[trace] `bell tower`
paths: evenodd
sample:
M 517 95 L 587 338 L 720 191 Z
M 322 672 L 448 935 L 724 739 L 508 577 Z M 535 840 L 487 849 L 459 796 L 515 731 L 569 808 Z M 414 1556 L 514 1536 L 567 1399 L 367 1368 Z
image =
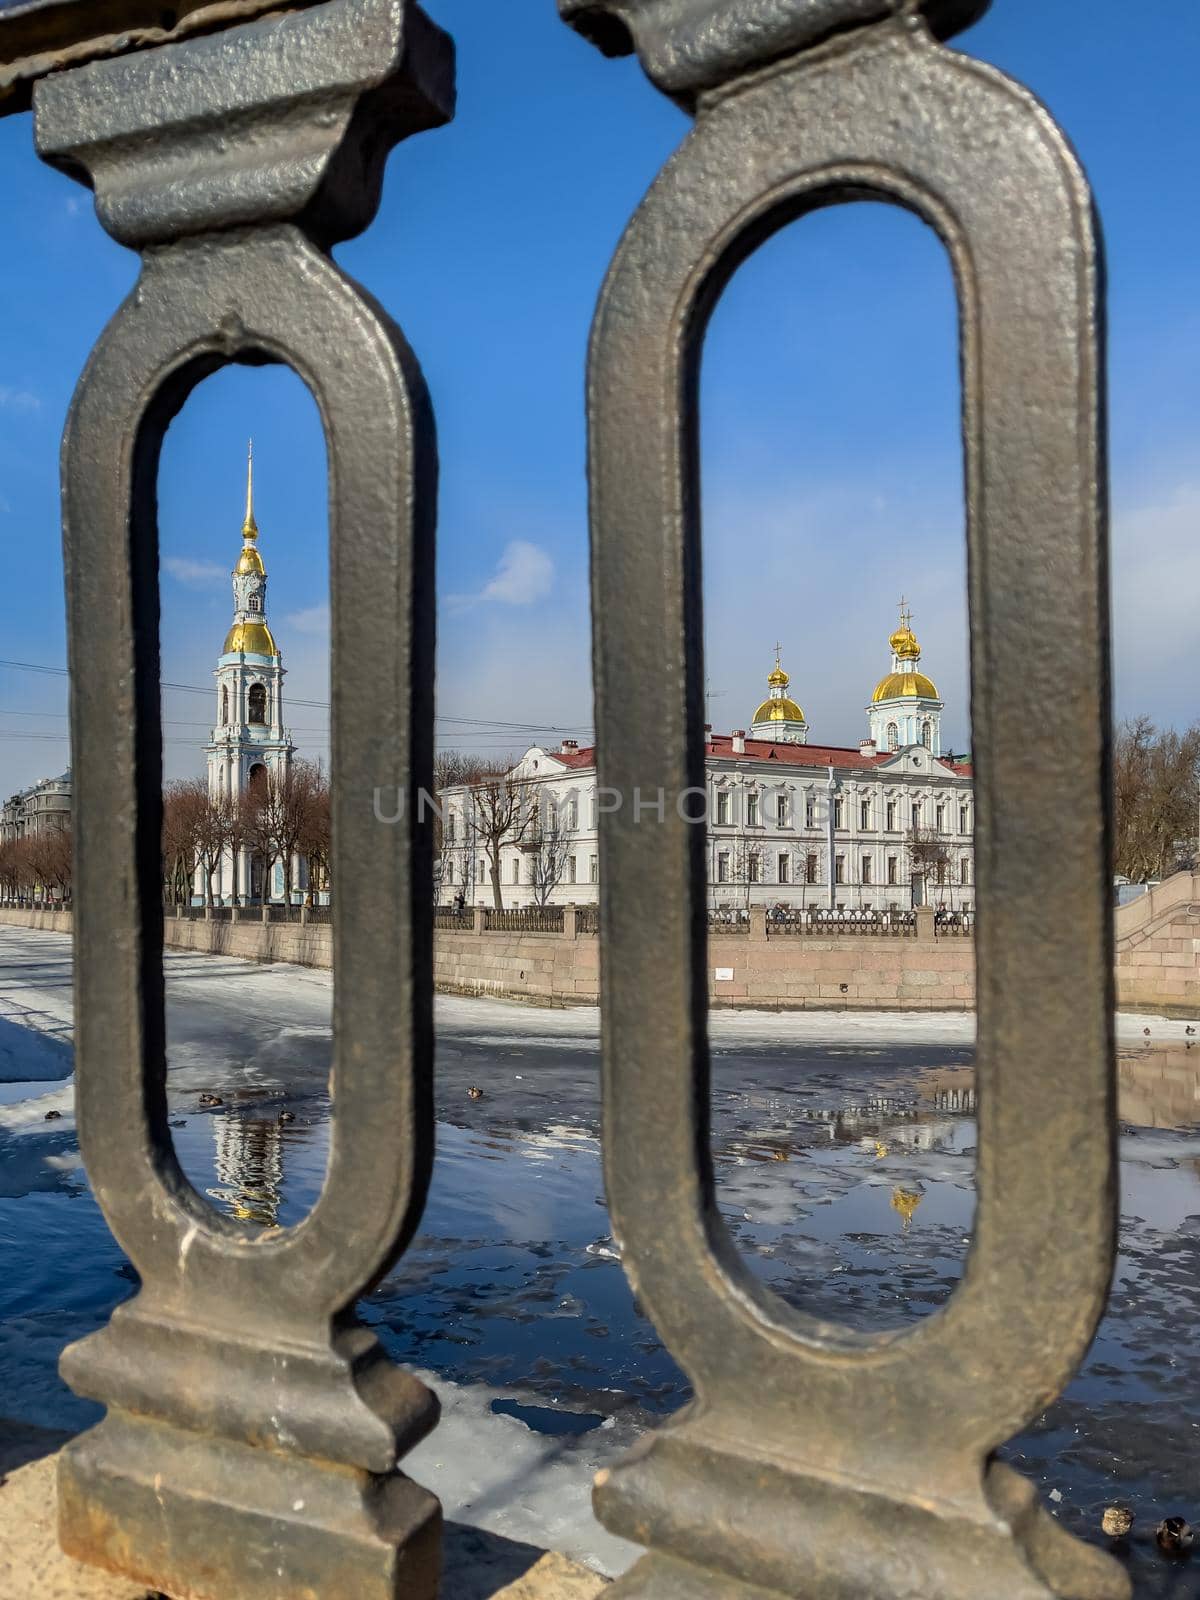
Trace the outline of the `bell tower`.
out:
M 266 619 L 267 573 L 258 547 L 259 531 L 254 512 L 253 445 L 248 452 L 246 511 L 242 531 L 243 545 L 232 575 L 234 617 L 215 671 L 217 699 L 215 726 L 207 751 L 209 795 L 213 799 L 235 799 L 246 792 L 259 773 L 276 775 L 287 770 L 295 750 L 283 722 L 283 661 Z

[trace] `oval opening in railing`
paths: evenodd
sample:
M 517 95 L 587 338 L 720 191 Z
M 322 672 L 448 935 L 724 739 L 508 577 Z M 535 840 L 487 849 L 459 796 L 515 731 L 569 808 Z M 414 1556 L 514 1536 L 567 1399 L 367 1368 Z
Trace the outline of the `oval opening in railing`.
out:
M 227 368 L 197 387 L 166 435 L 160 462 L 159 503 L 164 808 L 163 851 L 168 1110 L 176 1157 L 195 1189 L 220 1213 L 264 1230 L 294 1225 L 310 1212 L 324 1180 L 329 1145 L 332 985 L 328 530 L 325 444 L 317 408 L 304 384 L 286 368 Z
M 792 1306 L 862 1331 L 902 1325 L 945 1302 L 960 1278 L 974 1219 L 974 801 L 971 769 L 963 485 L 955 291 L 949 263 L 935 233 L 905 211 L 879 203 L 826 209 L 783 228 L 742 265 L 726 289 L 706 332 L 701 403 L 708 829 L 705 848 L 710 1016 L 712 1144 L 719 1209 L 750 1271 Z

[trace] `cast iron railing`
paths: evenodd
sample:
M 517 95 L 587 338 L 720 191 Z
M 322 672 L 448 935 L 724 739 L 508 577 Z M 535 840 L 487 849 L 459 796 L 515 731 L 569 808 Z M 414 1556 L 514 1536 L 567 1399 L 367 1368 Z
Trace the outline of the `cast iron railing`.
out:
M 483 921 L 485 931 L 499 931 L 521 933 L 560 933 L 564 931 L 564 911 L 562 907 L 547 906 L 503 909 L 485 908 Z
M 75 941 L 79 1134 L 96 1197 L 139 1274 L 139 1293 L 62 1360 L 67 1380 L 108 1412 L 60 1457 L 60 1533 L 68 1552 L 195 1600 L 433 1600 L 439 1584 L 439 1506 L 397 1466 L 438 1417 L 434 1395 L 388 1362 L 352 1307 L 409 1241 L 421 1213 L 431 1160 L 432 861 L 417 796 L 432 785 L 434 425 L 416 362 L 394 323 L 331 263 L 330 246 L 369 225 L 391 145 L 451 116 L 452 48 L 411 0 L 0 0 L 0 111 L 33 101 L 39 154 L 94 187 L 102 225 L 143 256 L 141 279 L 92 354 L 69 419 L 63 457 L 64 527 L 78 796 Z M 1069 146 L 1025 90 L 939 42 L 980 15 L 988 0 L 559 0 L 565 17 L 610 54 L 637 50 L 651 79 L 696 119 L 629 226 L 604 287 L 593 335 L 588 390 L 599 781 L 623 796 L 704 792 L 704 728 L 696 394 L 704 327 L 722 288 L 747 254 L 781 225 L 822 205 L 873 196 L 913 209 L 939 232 L 955 266 L 962 320 L 978 821 L 978 1219 L 964 1280 L 945 1308 L 907 1333 L 865 1336 L 789 1310 L 743 1267 L 717 1211 L 709 1149 L 704 833 L 670 805 L 662 827 L 631 826 L 629 806 L 601 817 L 605 1166 L 613 1225 L 633 1287 L 696 1389 L 692 1406 L 597 1481 L 599 1516 L 649 1552 L 611 1593 L 634 1600 L 1045 1600 L 1052 1595 L 1119 1600 L 1128 1584 L 1112 1559 L 1069 1538 L 995 1450 L 1063 1388 L 1088 1345 L 1107 1293 L 1115 1236 L 1110 917 L 1106 876 L 1108 724 L 1099 265 L 1089 191 Z M 156 478 L 163 433 L 195 384 L 226 362 L 290 363 L 315 393 L 328 437 L 331 485 L 335 1124 L 324 1191 L 301 1225 L 263 1232 L 218 1216 L 185 1179 L 171 1145 L 165 1100 Z M 372 697 L 346 672 L 362 637 L 372 638 Z M 380 826 L 371 802 L 380 789 L 405 796 L 400 826 Z M 1055 883 L 1057 918 L 1047 927 L 1040 890 Z
M 1074 155 L 1046 112 L 1005 76 L 938 43 L 983 12 L 981 0 L 560 0 L 562 13 L 609 54 L 636 51 L 650 78 L 696 119 L 634 216 L 608 273 L 593 329 L 588 385 L 598 785 L 616 794 L 694 794 L 704 786 L 704 681 L 697 398 L 704 329 L 723 288 L 749 252 L 783 225 L 825 205 L 871 197 L 907 207 L 937 230 L 955 266 L 962 330 L 979 890 L 977 1075 L 980 1099 L 977 1224 L 962 1283 L 945 1308 L 902 1335 L 862 1335 L 786 1307 L 742 1263 L 715 1203 L 709 1141 L 704 833 L 668 808 L 663 827 L 637 829 L 612 812 L 600 817 L 605 1171 L 614 1234 L 634 1289 L 697 1393 L 692 1406 L 600 1478 L 594 1503 L 607 1527 L 650 1548 L 615 1595 L 711 1599 L 770 1594 L 825 1600 L 1125 1594 L 1128 1580 L 1110 1557 L 1072 1539 L 1038 1507 L 1034 1487 L 994 1455 L 1070 1378 L 1096 1330 L 1112 1271 L 1116 1219 L 1107 851 L 1108 638 L 1099 257 L 1090 192 Z M 1061 938 L 1046 930 L 1040 887 L 1054 882 Z M 1039 719 L 1046 703 L 1031 658 L 1057 683 L 1049 726 Z M 1026 1109 L 1048 1086 L 1052 1099 L 1032 1125 Z M 654 718 L 643 715 L 648 683 L 656 684 Z

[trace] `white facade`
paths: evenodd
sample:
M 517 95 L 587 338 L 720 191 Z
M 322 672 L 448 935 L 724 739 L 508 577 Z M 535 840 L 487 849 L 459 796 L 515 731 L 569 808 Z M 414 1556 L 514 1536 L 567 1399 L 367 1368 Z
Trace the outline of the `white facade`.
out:
M 915 671 L 920 652 L 906 620 L 892 640 L 893 671 L 881 681 L 868 711 L 873 736 L 856 750 L 803 743 L 793 725 L 804 718 L 780 717 L 775 738 L 708 734 L 706 846 L 710 906 L 735 909 L 757 904 L 790 908 L 907 909 L 917 903 L 962 910 L 974 907 L 974 807 L 971 765 L 941 756 L 940 714 L 944 708 L 931 681 Z M 502 900 L 505 907 L 594 902 L 598 899 L 597 795 L 594 753 L 566 741 L 558 751 L 532 746 L 513 772 L 529 792 L 537 818 L 502 842 L 500 867 Z M 469 788 L 447 791 L 439 897 L 443 903 L 494 905 L 490 863 L 472 820 Z M 789 681 L 777 662 L 770 686 L 785 690 Z M 891 726 L 906 742 L 886 748 Z M 655 826 L 654 815 L 643 808 L 639 825 Z

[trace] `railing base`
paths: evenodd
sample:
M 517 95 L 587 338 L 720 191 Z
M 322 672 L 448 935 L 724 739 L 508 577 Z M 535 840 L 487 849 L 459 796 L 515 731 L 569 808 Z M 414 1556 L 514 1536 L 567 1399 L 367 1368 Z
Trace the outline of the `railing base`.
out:
M 63 1552 L 76 1559 L 130 1577 L 182 1600 L 296 1600 L 301 1594 L 345 1594 L 359 1600 L 437 1600 L 441 1570 L 441 1510 L 436 1498 L 399 1473 L 379 1475 L 271 1452 L 130 1417 L 114 1409 L 105 1421 L 64 1448 L 59 1457 L 59 1536 Z
M 976 1510 L 937 1502 L 914 1480 L 910 1499 L 802 1473 L 668 1434 L 660 1434 L 596 1480 L 595 1503 L 599 1518 L 612 1532 L 655 1548 L 609 1590 L 613 1600 L 979 1600 L 984 1593 L 1025 1600 L 1130 1600 L 1130 1580 L 1113 1558 L 1076 1540 L 1042 1509 L 1032 1486 L 1003 1463 L 992 1463 Z

